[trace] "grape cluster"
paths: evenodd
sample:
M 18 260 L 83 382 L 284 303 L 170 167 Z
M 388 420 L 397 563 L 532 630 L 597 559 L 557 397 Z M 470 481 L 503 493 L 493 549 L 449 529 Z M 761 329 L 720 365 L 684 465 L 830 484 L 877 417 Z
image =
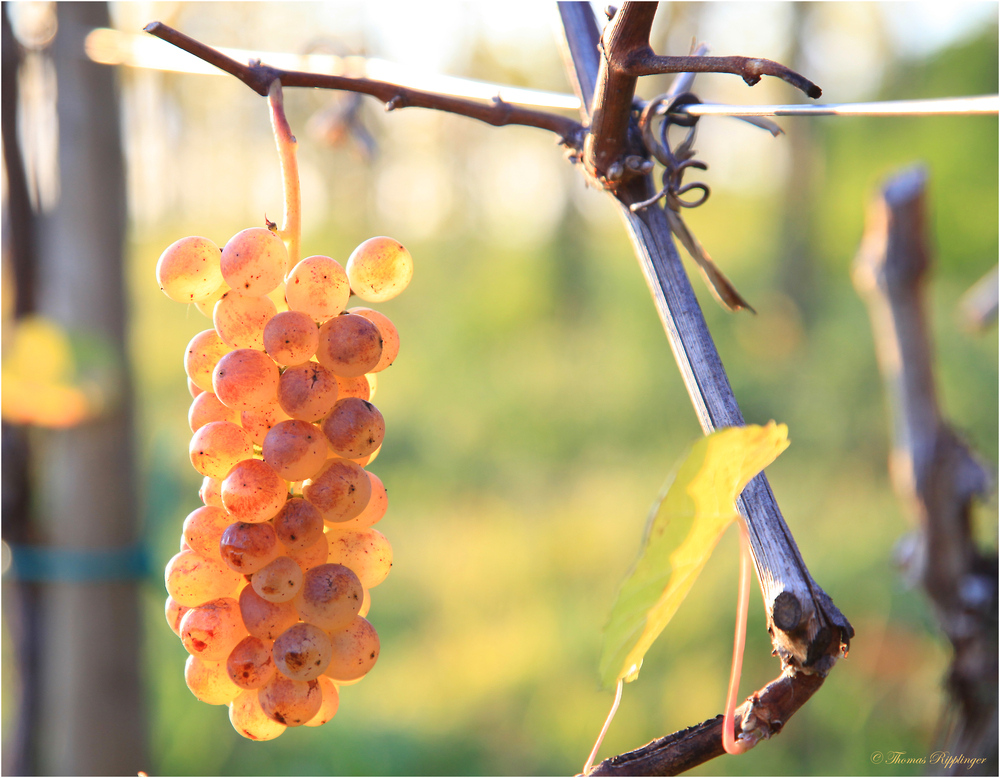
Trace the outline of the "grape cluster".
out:
M 377 374 L 393 363 L 399 348 L 398 330 L 384 314 L 367 307 L 347 307 L 352 292 L 364 302 L 379 303 L 400 294 L 412 276 L 412 258 L 403 246 L 391 238 L 372 238 L 359 245 L 344 266 L 328 256 L 307 256 L 285 274 L 289 256 L 281 238 L 269 228 L 249 228 L 234 235 L 222 249 L 204 237 L 186 237 L 168 246 L 155 269 L 160 288 L 170 299 L 193 304 L 214 322 L 190 341 L 183 359 L 192 401 L 189 412 L 191 465 L 202 475 L 201 504 L 184 519 L 180 550 L 166 565 L 166 619 L 189 653 L 184 676 L 191 693 L 206 703 L 228 706 L 232 726 L 247 739 L 269 740 L 296 725 L 319 726 L 337 713 L 340 686 L 355 683 L 368 673 L 379 655 L 379 637 L 367 618 L 371 588 L 385 580 L 392 563 L 392 548 L 382 533 L 372 527 L 387 511 L 387 493 L 380 478 L 365 468 L 378 456 L 385 430 L 383 416 L 372 402 Z

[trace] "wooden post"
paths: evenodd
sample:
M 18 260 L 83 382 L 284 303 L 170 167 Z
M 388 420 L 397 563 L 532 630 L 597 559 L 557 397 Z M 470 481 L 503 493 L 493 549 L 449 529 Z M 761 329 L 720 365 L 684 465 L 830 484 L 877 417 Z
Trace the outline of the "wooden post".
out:
M 82 40 L 92 28 L 110 26 L 105 3 L 56 3 L 58 34 L 49 49 L 57 83 L 59 198 L 54 210 L 39 217 L 34 298 L 37 313 L 57 322 L 70 333 L 87 333 L 112 351 L 121 369 L 117 386 L 103 386 L 111 405 L 96 419 L 65 430 L 33 430 L 32 443 L 33 532 L 30 545 L 15 549 L 13 568 L 36 587 L 39 629 L 37 689 L 27 689 L 36 711 L 22 768 L 41 775 L 135 774 L 148 766 L 145 761 L 145 723 L 140 675 L 142 633 L 139 604 L 137 525 L 130 389 L 127 372 L 124 267 L 126 208 L 115 71 L 87 60 Z

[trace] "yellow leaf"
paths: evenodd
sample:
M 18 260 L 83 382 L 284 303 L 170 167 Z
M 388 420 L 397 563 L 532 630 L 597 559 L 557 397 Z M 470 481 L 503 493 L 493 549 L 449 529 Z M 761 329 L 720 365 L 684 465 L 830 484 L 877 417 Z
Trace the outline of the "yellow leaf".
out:
M 687 457 L 680 465 L 652 513 L 640 555 L 619 593 L 606 629 L 600 669 L 602 680 L 608 687 L 620 680 L 630 681 L 636 678 L 645 654 L 676 612 L 703 568 L 726 528 L 740 516 L 734 502 L 748 482 L 776 458 L 788 446 L 787 427 L 772 422 L 764 426 L 754 425 L 722 429 L 696 442 Z

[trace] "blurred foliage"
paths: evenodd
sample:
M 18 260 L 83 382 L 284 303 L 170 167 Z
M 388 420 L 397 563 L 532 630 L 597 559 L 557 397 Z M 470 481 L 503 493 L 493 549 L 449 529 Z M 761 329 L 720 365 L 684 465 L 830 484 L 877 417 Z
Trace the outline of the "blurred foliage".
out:
M 641 538 L 645 518 L 673 463 L 700 431 L 612 202 L 585 187 L 549 138 L 522 128 L 493 129 L 460 118 L 364 106 L 361 113 L 380 150 L 369 167 L 349 145 L 330 150 L 301 134 L 306 251 L 344 259 L 358 241 L 388 233 L 409 247 L 417 268 L 408 292 L 381 307 L 401 333 L 401 357 L 380 379 L 375 401 L 387 420 L 386 444 L 373 468 L 389 487 L 390 511 L 379 526 L 395 547 L 394 573 L 374 591 L 371 618 L 383 640 L 379 664 L 363 683 L 344 689 L 337 718 L 320 730 L 293 730 L 265 745 L 235 735 L 224 711 L 197 702 L 183 685 L 183 649 L 164 623 L 162 580 L 149 581 L 147 643 L 154 774 L 377 775 L 565 774 L 580 769 L 611 701 L 597 675 L 602 627 Z M 727 315 L 693 279 L 747 421 L 788 423 L 791 449 L 767 472 L 810 571 L 858 630 L 850 656 L 777 738 L 740 757 L 724 757 L 697 769 L 696 774 L 866 774 L 875 750 L 925 755 L 934 741 L 948 651 L 919 592 L 906 590 L 893 566 L 893 546 L 909 525 L 888 484 L 886 410 L 865 308 L 850 286 L 849 270 L 863 227 L 864 207 L 882 179 L 917 160 L 929 167 L 936 258 L 929 293 L 943 410 L 987 461 L 997 461 L 997 334 L 972 337 L 959 328 L 954 308 L 962 292 L 997 261 L 997 118 L 787 119 L 788 137 L 809 121 L 811 161 L 808 245 L 793 261 L 810 268 L 805 287 L 783 284 L 782 191 L 789 178 L 788 138 L 758 140 L 759 130 L 725 119 L 704 127 L 701 157 L 709 161 L 713 198 L 689 219 L 694 231 L 760 315 Z M 123 74 L 133 148 L 132 355 L 141 424 L 147 535 L 160 562 L 174 553 L 184 516 L 196 506 L 199 480 L 187 461 L 186 393 L 181 358 L 186 343 L 209 320 L 162 297 L 152 271 L 161 249 L 184 234 L 202 234 L 217 241 L 280 212 L 280 190 L 264 103 L 232 80 L 134 72 Z M 736 589 L 737 537 L 728 533 L 668 631 L 646 657 L 642 683 L 629 686 L 601 758 L 713 716 L 724 704 Z M 994 26 L 928 59 L 885 59 L 881 98 L 996 93 L 997 31 Z M 230 4 L 178 4 L 165 20 L 213 44 L 295 49 L 311 35 L 294 14 Z M 558 51 L 476 38 L 462 67 L 481 78 L 560 89 Z M 742 688 L 758 688 L 776 675 L 758 598 L 753 598 Z M 294 129 L 334 100 L 330 95 L 306 91 L 286 97 Z M 748 190 L 728 161 L 775 170 Z M 985 542 L 996 545 L 996 500 L 979 513 Z M 700 18 L 694 5 L 671 13 L 680 37 Z M 788 100 L 786 91 L 763 84 L 741 100 Z M 713 91 L 729 77 L 704 77 L 702 99 L 718 99 Z M 168 145 L 153 145 L 143 120 L 156 124 Z M 893 768 L 893 775 L 924 772 L 915 764 Z

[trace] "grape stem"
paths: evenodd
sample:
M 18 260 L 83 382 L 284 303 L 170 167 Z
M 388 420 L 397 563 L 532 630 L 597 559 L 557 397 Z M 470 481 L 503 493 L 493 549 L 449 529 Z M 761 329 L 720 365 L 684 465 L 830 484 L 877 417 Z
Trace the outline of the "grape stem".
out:
M 744 753 L 751 747 L 748 743 L 737 738 L 735 732 L 735 715 L 745 642 L 751 580 L 750 570 L 752 561 L 747 527 L 745 522 L 741 516 L 737 522 L 740 528 L 740 554 L 738 596 L 738 603 L 735 626 L 733 656 L 722 733 L 723 748 L 728 754 L 735 755 Z
M 282 175 L 284 202 L 284 210 L 282 228 L 277 233 L 286 245 L 288 256 L 285 272 L 286 276 L 297 263 L 299 259 L 301 236 L 301 195 L 297 159 L 297 141 L 292 133 L 284 111 L 283 93 L 280 79 L 274 79 L 268 87 L 268 104 Z

